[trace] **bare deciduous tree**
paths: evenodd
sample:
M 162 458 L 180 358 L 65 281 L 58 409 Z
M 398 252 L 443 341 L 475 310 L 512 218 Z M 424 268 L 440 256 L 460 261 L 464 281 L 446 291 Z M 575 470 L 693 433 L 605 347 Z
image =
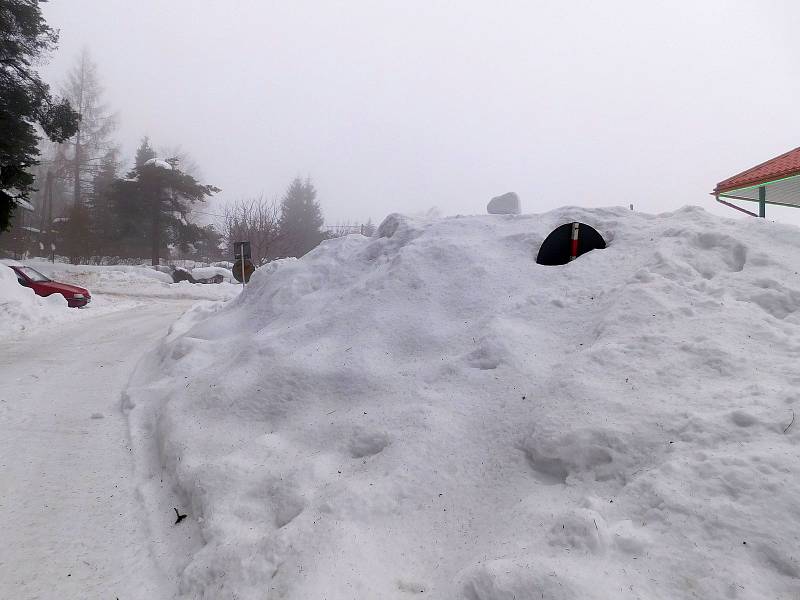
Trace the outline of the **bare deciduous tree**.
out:
M 252 260 L 255 264 L 260 266 L 275 256 L 280 238 L 279 220 L 280 212 L 277 202 L 265 199 L 262 195 L 255 198 L 238 200 L 225 206 L 219 227 L 227 245 L 233 250 L 233 244 L 240 241 L 249 241 L 251 245 Z

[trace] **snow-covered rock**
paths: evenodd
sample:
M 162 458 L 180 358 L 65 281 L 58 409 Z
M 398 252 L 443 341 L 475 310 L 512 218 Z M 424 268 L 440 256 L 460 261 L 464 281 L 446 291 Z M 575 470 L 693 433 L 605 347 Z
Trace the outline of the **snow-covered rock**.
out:
M 327 241 L 303 258 L 276 261 L 258 269 L 244 293 L 226 304 L 196 306 L 174 325 L 161 347 L 141 363 L 125 398 L 154 551 L 179 585 L 181 598 L 462 598 L 466 600 L 656 598 L 792 598 L 800 595 L 800 510 L 800 427 L 792 422 L 799 407 L 800 307 L 800 229 L 759 220 L 718 219 L 695 207 L 658 215 L 615 209 L 567 209 L 503 220 L 486 216 L 437 219 L 388 217 L 373 238 L 350 236 Z M 538 247 L 553 228 L 575 220 L 592 225 L 610 243 L 562 267 L 536 265 Z M 174 505 L 190 515 L 179 527 L 172 527 Z
M 490 214 L 521 214 L 521 207 L 519 198 L 517 194 L 513 192 L 508 192 L 508 193 L 492 198 L 487 206 L 487 212 Z

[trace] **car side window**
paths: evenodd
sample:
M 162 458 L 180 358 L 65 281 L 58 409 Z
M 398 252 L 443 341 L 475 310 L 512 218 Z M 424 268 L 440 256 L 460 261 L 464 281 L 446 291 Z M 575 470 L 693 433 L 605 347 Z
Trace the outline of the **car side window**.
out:
M 21 277 L 18 277 L 18 279 L 19 283 L 23 286 L 28 287 L 28 284 L 26 280 Z

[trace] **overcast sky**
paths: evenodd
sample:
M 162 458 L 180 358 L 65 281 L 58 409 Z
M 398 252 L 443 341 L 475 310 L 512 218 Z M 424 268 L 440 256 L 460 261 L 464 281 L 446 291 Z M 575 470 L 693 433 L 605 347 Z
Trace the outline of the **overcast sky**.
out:
M 205 181 L 222 188 L 221 201 L 263 194 L 277 198 L 296 174 L 313 178 L 327 222 L 381 220 L 388 212 L 421 212 L 435 206 L 444 214 L 482 213 L 489 198 L 512 189 L 520 195 L 524 212 L 539 212 L 567 204 L 598 206 L 634 204 L 637 210 L 659 212 L 694 203 L 731 217 L 738 213 L 715 205 L 709 193 L 717 181 L 800 145 L 800 38 L 796 35 L 800 3 L 788 0 L 602 1 L 399 1 L 137 0 L 53 0 L 43 6 L 48 23 L 62 32 L 60 46 L 43 72 L 50 82 L 59 84 L 84 45 L 98 64 L 109 105 L 120 113 L 118 141 L 129 160 L 142 136 L 148 134 L 156 147 L 180 145 L 194 157 Z M 768 215 L 800 224 L 800 211 L 768 208 Z

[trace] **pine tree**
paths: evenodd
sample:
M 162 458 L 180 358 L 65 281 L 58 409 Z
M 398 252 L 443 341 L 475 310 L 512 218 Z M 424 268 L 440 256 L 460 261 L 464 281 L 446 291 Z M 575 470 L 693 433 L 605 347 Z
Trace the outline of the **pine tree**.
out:
M 59 224 L 58 230 L 59 238 L 58 247 L 61 253 L 69 257 L 71 263 L 78 264 L 82 262 L 91 255 L 91 219 L 89 211 L 86 206 L 80 204 L 70 207 L 65 220 Z
M 104 156 L 93 179 L 90 193 L 87 200 L 91 222 L 92 251 L 99 256 L 105 256 L 110 254 L 116 239 L 117 225 L 112 203 L 113 189 L 119 167 L 118 152 L 114 148 Z
M 192 205 L 219 191 L 215 186 L 202 184 L 179 169 L 177 159 L 156 160 L 146 137 L 137 151 L 135 167 L 124 180 L 117 180 L 112 191 L 112 200 L 119 223 L 119 237 L 128 252 L 140 252 L 147 246 L 153 265 L 159 264 L 161 256 L 165 255 L 168 244 L 185 242 L 193 226 L 185 219 Z
M 179 237 L 177 244 L 183 255 L 198 261 L 203 261 L 220 260 L 222 257 L 220 246 L 222 242 L 222 236 L 211 224 L 204 227 L 190 223 L 179 232 Z
M 140 198 L 138 186 L 138 170 L 142 168 L 148 160 L 155 158 L 155 153 L 150 145 L 148 137 L 144 137 L 137 149 L 134 162 L 134 167 L 128 174 L 126 179 L 116 179 L 109 190 L 109 205 L 115 221 L 112 233 L 115 244 L 115 250 L 108 249 L 110 254 L 131 257 L 145 257 L 150 250 L 147 208 Z
M 72 109 L 68 101 L 54 98 L 32 66 L 44 53 L 54 50 L 59 36 L 45 23 L 38 0 L 0 0 L 0 122 L 2 129 L 0 136 L 0 233 L 8 228 L 12 212 L 21 200 L 27 200 L 33 188 L 33 177 L 29 170 L 37 164 L 39 138 L 34 125 L 39 124 L 51 140 L 60 142 L 72 136 L 77 129 L 79 117 Z
M 135 169 L 141 169 L 147 161 L 156 157 L 156 153 L 151 146 L 149 141 L 149 137 L 145 136 L 137 149 L 134 162 Z
M 309 178 L 304 181 L 298 177 L 293 180 L 283 197 L 281 204 L 281 214 L 279 222 L 279 227 L 282 251 L 283 256 L 301 257 L 315 247 L 326 237 L 321 229 L 324 222 L 320 206 L 316 201 L 316 191 Z

